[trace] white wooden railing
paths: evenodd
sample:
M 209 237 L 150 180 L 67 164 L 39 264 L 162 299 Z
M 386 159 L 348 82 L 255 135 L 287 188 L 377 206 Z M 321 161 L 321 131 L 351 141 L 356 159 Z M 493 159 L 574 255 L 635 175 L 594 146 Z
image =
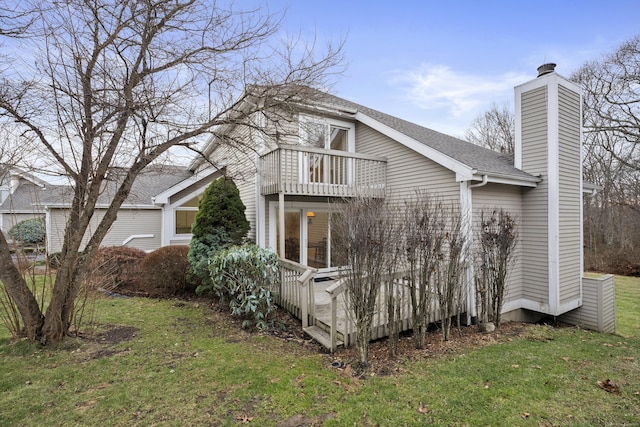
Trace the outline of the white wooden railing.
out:
M 315 300 L 313 288 L 313 282 L 318 270 L 286 259 L 279 258 L 280 268 L 280 286 L 276 294 L 275 300 L 278 305 L 302 320 L 302 326 L 307 327 L 315 318 Z
M 347 304 L 345 297 L 347 279 L 341 278 L 325 290 L 331 297 L 331 311 L 330 330 L 331 352 L 336 351 L 338 339 L 341 338 L 346 348 L 355 343 L 355 327 L 353 315 Z M 393 281 L 393 288 L 396 298 L 399 302 L 398 307 L 399 311 L 398 315 L 399 327 L 400 332 L 412 329 L 412 313 L 410 296 L 405 273 L 396 273 L 389 279 Z M 382 338 L 389 335 L 389 322 L 387 308 L 387 283 L 381 282 L 376 300 L 371 327 L 371 340 Z M 440 308 L 437 294 L 433 289 L 429 298 L 428 319 L 429 323 L 440 321 Z M 338 330 L 338 310 L 344 310 L 344 330 Z M 467 303 L 465 296 L 463 301 L 456 301 L 456 306 L 464 311 Z M 460 314 L 455 310 L 454 315 Z
M 262 186 L 261 190 L 263 195 L 282 193 L 293 195 L 311 195 L 324 196 L 351 197 L 364 194 L 373 197 L 384 197 L 385 193 L 386 173 L 386 159 L 381 157 L 335 150 L 328 150 L 316 148 L 281 144 L 279 148 L 262 156 L 260 162 L 260 170 Z

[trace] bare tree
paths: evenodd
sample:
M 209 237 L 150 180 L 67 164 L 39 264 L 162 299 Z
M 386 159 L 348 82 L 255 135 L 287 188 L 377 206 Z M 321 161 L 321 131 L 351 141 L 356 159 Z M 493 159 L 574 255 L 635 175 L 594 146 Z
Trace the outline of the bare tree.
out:
M 502 105 L 493 104 L 489 110 L 475 118 L 470 128 L 466 131 L 465 136 L 468 141 L 474 144 L 482 146 L 501 153 L 510 154 L 514 152 L 515 132 L 515 117 L 513 112 L 506 104 Z
M 446 230 L 446 222 L 444 205 L 442 201 L 435 198 L 426 192 L 418 192 L 414 198 L 405 202 L 404 231 L 404 238 L 407 273 L 407 284 L 409 289 L 412 311 L 412 322 L 416 348 L 420 349 L 424 348 L 426 336 L 434 293 L 433 281 L 436 277 L 437 267 L 442 254 Z
M 404 244 L 402 239 L 403 225 L 401 222 L 402 217 L 400 204 L 395 203 L 388 203 L 386 210 L 389 220 L 386 225 L 390 231 L 384 235 L 388 236 L 385 264 L 386 269 L 384 283 L 385 300 L 387 312 L 388 344 L 388 349 L 389 357 L 394 358 L 398 356 L 401 327 L 406 315 L 406 303 L 408 299 L 407 289 L 398 273 L 402 265 Z
M 489 209 L 483 209 L 480 213 L 480 221 L 478 225 L 478 238 L 477 257 L 479 264 L 476 270 L 476 290 L 480 316 L 479 323 L 480 329 L 485 330 L 490 322 L 496 327 L 500 327 L 502 309 L 507 290 L 506 286 L 509 271 L 515 260 L 516 255 L 515 248 L 517 243 L 518 229 L 518 224 L 516 219 L 513 215 L 501 208 Z
M 386 200 L 362 196 L 334 205 L 335 216 L 332 222 L 332 246 L 340 265 L 347 266 L 340 271 L 340 276 L 346 280 L 346 297 L 347 305 L 354 318 L 356 330 L 356 345 L 358 349 L 360 370 L 368 367 L 368 352 L 372 331 L 372 323 L 380 308 L 378 302 L 383 283 L 388 280 L 396 258 L 394 251 L 394 241 L 397 237 L 396 229 L 397 220 L 391 213 Z
M 242 126 L 272 107 L 306 96 L 305 87 L 326 87 L 341 60 L 341 47 L 328 46 L 321 54 L 313 46 L 294 41 L 273 46 L 282 18 L 263 9 L 245 11 L 200 0 L 68 0 L 64 2 L 45 1 L 20 3 L 35 19 L 19 47 L 26 53 L 24 62 L 3 71 L 0 89 L 0 117 L 17 123 L 25 136 L 35 139 L 41 152 L 54 161 L 59 170 L 68 176 L 74 191 L 52 296 L 44 313 L 13 264 L 6 240 L 0 234 L 0 277 L 20 311 L 26 336 L 44 344 L 61 340 L 68 332 L 77 296 L 89 262 L 115 219 L 119 208 L 128 196 L 136 177 L 150 164 L 177 147 L 197 149 L 197 144 L 212 133 L 224 140 L 227 126 Z M 90 235 L 88 231 L 105 178 L 114 167 L 119 167 L 118 189 L 109 200 L 104 216 Z M 89 235 L 88 242 L 81 253 L 85 234 Z
M 640 107 L 637 103 L 640 99 L 640 68 L 638 64 L 640 57 L 640 35 L 624 43 L 613 53 L 606 56 L 600 60 L 588 62 L 572 75 L 572 79 L 579 83 L 583 87 L 584 107 L 584 127 L 587 134 L 608 134 L 607 137 L 598 136 L 592 140 L 609 152 L 619 161 L 633 169 L 640 170 L 640 143 Z
M 29 9 L 23 10 L 15 5 L 4 5 L 0 5 L 0 36 L 21 37 L 34 21 L 34 17 Z
M 587 62 L 570 77 L 583 88 L 583 110 L 585 159 L 584 166 L 584 179 L 599 186 L 596 194 L 585 198 L 584 214 L 585 268 L 628 274 L 640 270 L 640 265 L 637 261 L 640 249 L 636 243 L 640 234 L 640 198 L 637 192 L 637 184 L 640 171 L 640 108 L 637 103 L 640 98 L 640 69 L 638 65 L 640 58 L 640 36 L 635 36 L 610 54 L 598 60 Z
M 466 287 L 465 272 L 470 242 L 466 239 L 463 227 L 464 222 L 458 206 L 452 205 L 444 208 L 444 215 L 446 223 L 443 242 L 443 253 L 436 267 L 437 277 L 435 287 L 438 297 L 439 309 L 442 328 L 442 336 L 445 341 L 449 339 L 452 319 L 457 316 L 457 324 L 460 325 L 460 315 L 463 311 L 465 291 Z

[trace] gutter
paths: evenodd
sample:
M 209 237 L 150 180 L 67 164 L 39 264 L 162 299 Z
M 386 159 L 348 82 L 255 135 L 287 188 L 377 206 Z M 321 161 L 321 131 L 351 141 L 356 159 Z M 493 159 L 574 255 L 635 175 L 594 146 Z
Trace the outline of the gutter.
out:
M 488 183 L 488 176 L 489 175 L 485 174 L 482 176 L 482 180 L 480 183 L 474 184 L 470 184 L 468 187 L 469 189 L 474 188 L 476 188 L 484 186 Z

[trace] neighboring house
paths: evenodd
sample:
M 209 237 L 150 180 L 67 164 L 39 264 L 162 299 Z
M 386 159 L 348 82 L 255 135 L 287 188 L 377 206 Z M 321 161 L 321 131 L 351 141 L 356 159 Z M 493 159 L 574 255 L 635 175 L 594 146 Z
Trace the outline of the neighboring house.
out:
M 44 219 L 45 215 L 41 205 L 37 202 L 52 188 L 46 182 L 27 172 L 21 169 L 13 167 L 6 167 L 6 172 L 0 178 L 0 232 L 8 233 L 14 225 L 22 221 L 34 218 L 40 218 Z
M 583 193 L 581 146 L 581 92 L 579 87 L 554 72 L 552 67 L 541 67 L 539 77 L 515 88 L 516 137 L 515 156 L 507 156 L 332 95 L 316 93 L 313 97 L 294 100 L 278 118 L 289 113 L 290 121 L 271 138 L 254 130 L 260 126 L 269 127 L 262 116 L 249 125 L 227 128 L 235 141 L 245 138 L 243 148 L 213 138 L 205 151 L 213 162 L 226 164 L 226 175 L 234 179 L 247 208 L 246 213 L 251 225 L 250 237 L 263 247 L 271 248 L 282 257 L 319 269 L 319 275 L 331 275 L 336 266 L 332 257 L 330 213 L 330 203 L 362 194 L 403 199 L 423 190 L 459 204 L 470 238 L 474 233 L 479 211 L 501 206 L 519 218 L 520 228 L 517 260 L 511 270 L 504 312 L 521 319 L 544 315 L 559 316 L 583 305 L 582 201 Z M 196 160 L 191 166 L 192 170 L 206 169 L 206 162 Z M 469 312 L 475 315 L 474 294 L 468 294 Z M 467 272 L 469 284 L 473 277 L 473 263 L 469 261 Z
M 103 246 L 129 246 L 150 251 L 169 244 L 189 244 L 191 235 L 190 230 L 197 208 L 199 198 L 208 184 L 221 173 L 210 171 L 194 173 L 183 166 L 168 165 L 149 166 L 139 175 L 132 188 L 131 193 L 119 210 L 117 218 L 102 243 Z M 0 219 L 3 232 L 7 233 L 13 225 L 20 221 L 37 216 L 45 219 L 47 239 L 46 245 L 49 253 L 57 252 L 61 249 L 73 191 L 70 186 L 48 184 L 16 169 L 8 180 L 11 184 L 0 206 Z M 120 174 L 117 169 L 113 169 L 107 178 L 88 231 L 89 234 L 96 227 L 117 187 Z

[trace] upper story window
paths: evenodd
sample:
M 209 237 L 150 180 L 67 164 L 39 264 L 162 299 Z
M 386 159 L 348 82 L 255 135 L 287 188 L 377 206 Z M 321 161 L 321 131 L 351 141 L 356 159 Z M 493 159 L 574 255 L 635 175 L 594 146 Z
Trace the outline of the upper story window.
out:
M 346 122 L 311 116 L 301 115 L 299 122 L 300 126 L 299 130 L 300 142 L 301 145 L 318 148 L 354 152 L 355 150 L 355 127 L 353 123 Z

